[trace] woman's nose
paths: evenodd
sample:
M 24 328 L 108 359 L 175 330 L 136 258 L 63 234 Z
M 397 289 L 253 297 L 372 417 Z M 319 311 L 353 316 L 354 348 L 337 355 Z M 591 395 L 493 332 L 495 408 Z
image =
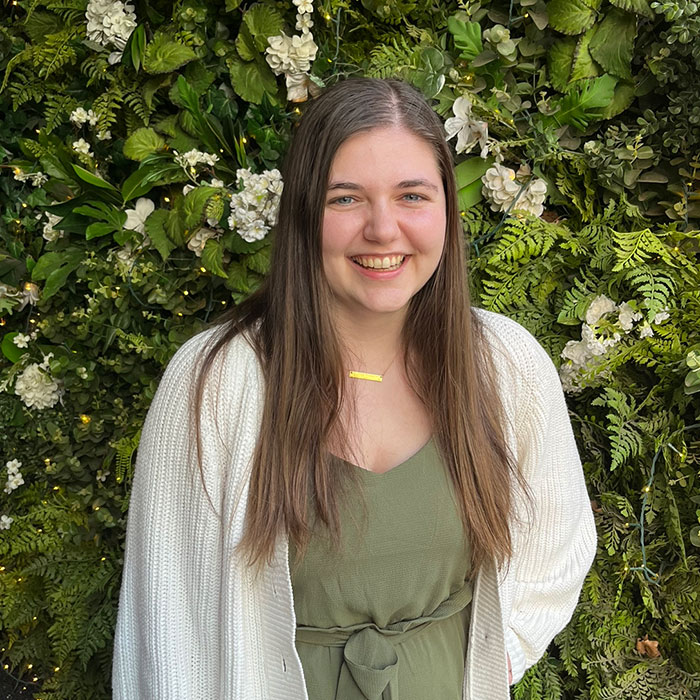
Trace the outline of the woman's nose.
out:
M 366 220 L 364 235 L 365 239 L 380 243 L 385 243 L 393 241 L 400 236 L 401 231 L 397 212 L 393 209 L 391 205 L 386 203 L 378 203 L 371 207 L 367 221 Z

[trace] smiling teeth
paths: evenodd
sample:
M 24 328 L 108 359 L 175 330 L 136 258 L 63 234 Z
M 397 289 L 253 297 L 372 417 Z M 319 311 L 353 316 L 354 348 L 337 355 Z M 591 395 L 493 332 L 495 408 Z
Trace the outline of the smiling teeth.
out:
M 378 257 L 353 257 L 352 260 L 363 267 L 373 269 L 384 269 L 386 270 L 398 268 L 403 262 L 406 256 L 402 255 L 400 256 L 387 256 L 382 258 Z

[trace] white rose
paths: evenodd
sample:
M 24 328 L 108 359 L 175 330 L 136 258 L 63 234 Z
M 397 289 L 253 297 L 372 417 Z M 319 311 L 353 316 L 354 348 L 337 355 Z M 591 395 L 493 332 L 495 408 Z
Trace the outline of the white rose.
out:
M 34 363 L 27 366 L 25 370 L 19 375 L 15 384 L 15 394 L 19 396 L 23 403 L 29 408 L 43 409 L 53 407 L 58 401 L 60 397 L 60 390 L 59 383 L 52 378 L 48 373 L 42 370 L 38 364 Z
M 586 312 L 586 323 L 591 326 L 594 325 L 604 316 L 615 311 L 617 307 L 614 301 L 604 295 L 599 295 L 593 299 Z

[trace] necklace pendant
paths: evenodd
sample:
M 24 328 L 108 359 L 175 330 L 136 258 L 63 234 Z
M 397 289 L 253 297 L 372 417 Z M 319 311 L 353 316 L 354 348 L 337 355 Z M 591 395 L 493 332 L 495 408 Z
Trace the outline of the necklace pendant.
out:
M 348 374 L 349 377 L 355 379 L 359 379 L 376 382 L 382 382 L 384 376 L 380 374 L 375 374 L 356 371 L 351 370 Z

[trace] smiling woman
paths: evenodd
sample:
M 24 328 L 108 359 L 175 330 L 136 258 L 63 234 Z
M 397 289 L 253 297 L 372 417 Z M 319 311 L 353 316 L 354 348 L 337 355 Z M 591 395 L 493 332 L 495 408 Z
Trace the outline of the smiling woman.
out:
M 363 79 L 336 84 L 307 107 L 287 157 L 271 273 L 262 289 L 208 330 L 184 344 L 167 369 L 143 429 L 130 508 L 125 566 L 115 647 L 115 700 L 242 698 L 253 700 L 508 700 L 508 681 L 518 681 L 569 619 L 595 548 L 595 531 L 580 465 L 556 369 L 538 343 L 517 323 L 470 307 L 452 161 L 440 120 L 414 89 L 398 81 Z

